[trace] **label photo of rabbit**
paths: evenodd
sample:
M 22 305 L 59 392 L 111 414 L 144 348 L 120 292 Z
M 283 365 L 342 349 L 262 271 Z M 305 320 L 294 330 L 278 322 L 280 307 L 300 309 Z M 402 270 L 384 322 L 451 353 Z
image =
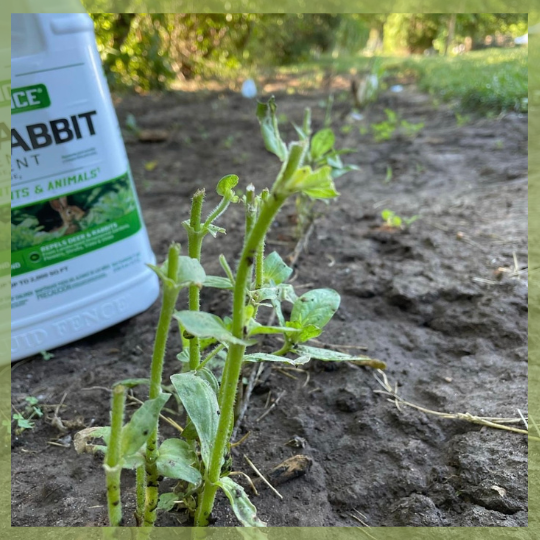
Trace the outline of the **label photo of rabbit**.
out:
M 63 234 L 67 235 L 75 233 L 81 230 L 80 222 L 86 214 L 84 210 L 75 205 L 69 204 L 66 196 L 65 196 L 49 201 L 50 206 L 59 214 L 61 221 L 61 225 L 53 228 L 50 232 L 59 232 L 63 230 Z
M 116 221 L 129 214 L 134 214 L 138 213 L 135 195 L 127 174 L 116 179 L 79 191 L 29 205 L 11 209 L 11 248 L 13 252 L 84 231 L 91 228 Z

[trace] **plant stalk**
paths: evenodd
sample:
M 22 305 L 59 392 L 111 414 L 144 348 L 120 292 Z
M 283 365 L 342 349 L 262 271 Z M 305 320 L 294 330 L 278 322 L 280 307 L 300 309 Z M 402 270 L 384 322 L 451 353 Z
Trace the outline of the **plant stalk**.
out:
M 126 396 L 126 388 L 121 385 L 113 387 L 112 396 L 111 433 L 106 455 L 105 462 L 107 489 L 107 497 L 109 521 L 111 527 L 118 527 L 122 525 L 121 483 L 121 473 L 122 469 L 121 458 L 121 442 Z
M 136 470 L 136 508 L 135 515 L 137 526 L 141 526 L 143 521 L 145 502 L 146 474 L 145 466 L 139 466 Z
M 151 399 L 157 398 L 161 392 L 163 366 L 170 325 L 179 293 L 179 287 L 164 284 L 163 301 L 157 329 L 152 360 L 149 397 Z M 148 441 L 145 458 L 146 464 L 146 486 L 144 516 L 143 526 L 151 527 L 155 524 L 158 499 L 158 472 L 156 463 L 158 456 L 158 421 Z M 179 263 L 180 246 L 174 243 L 169 249 L 168 258 L 168 278 L 176 284 Z
M 195 259 L 200 262 L 201 256 L 203 236 L 202 232 L 201 223 L 202 208 L 205 194 L 204 190 L 198 190 L 193 197 L 191 210 L 190 225 L 192 230 L 188 236 L 188 251 L 189 257 Z M 190 341 L 189 346 L 189 366 L 190 370 L 196 370 L 200 363 L 200 339 L 194 336 Z M 193 285 L 189 287 L 189 311 L 200 311 L 200 290 L 198 286 Z
M 212 511 L 221 471 L 222 461 L 229 439 L 233 418 L 237 384 L 239 378 L 246 345 L 232 344 L 229 348 L 228 358 L 224 369 L 220 391 L 219 402 L 221 412 L 215 441 L 213 446 L 208 469 L 205 475 L 205 486 L 196 512 L 195 523 L 197 527 L 206 527 Z M 233 301 L 233 310 L 232 333 L 238 339 L 244 339 L 244 316 L 246 300 L 246 289 L 252 270 L 257 250 L 273 220 L 286 198 L 274 192 L 262 206 L 258 217 L 244 245 L 237 271 Z

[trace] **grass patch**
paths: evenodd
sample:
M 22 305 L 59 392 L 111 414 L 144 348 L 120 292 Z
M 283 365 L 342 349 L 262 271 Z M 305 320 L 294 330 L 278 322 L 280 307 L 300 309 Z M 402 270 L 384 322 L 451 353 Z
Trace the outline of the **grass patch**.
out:
M 419 88 L 444 101 L 457 101 L 463 110 L 469 110 L 485 114 L 509 111 L 527 112 L 528 80 L 527 49 L 490 49 L 453 57 L 412 57 L 406 60 L 406 64 L 419 74 Z
M 388 74 L 396 76 L 416 76 L 421 90 L 428 92 L 441 101 L 455 102 L 461 111 L 472 111 L 483 114 L 497 114 L 507 111 L 527 112 L 528 80 L 528 52 L 527 48 L 505 49 L 493 48 L 453 57 L 429 57 L 421 56 L 399 57 L 381 57 L 382 65 Z M 355 70 L 361 71 L 369 66 L 369 59 L 361 56 L 341 56 L 337 58 L 324 56 L 316 61 L 279 68 L 278 73 L 294 76 L 304 81 L 305 87 L 316 87 L 322 78 L 325 70 L 330 70 L 335 74 L 343 74 Z

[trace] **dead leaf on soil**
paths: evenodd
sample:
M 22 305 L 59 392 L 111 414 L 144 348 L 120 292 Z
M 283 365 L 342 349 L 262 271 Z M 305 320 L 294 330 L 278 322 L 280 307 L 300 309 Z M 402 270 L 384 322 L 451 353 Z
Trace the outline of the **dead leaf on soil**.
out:
M 139 142 L 148 142 L 150 143 L 163 142 L 167 140 L 169 136 L 169 132 L 165 130 L 159 129 L 143 129 L 137 134 Z
M 267 475 L 274 485 L 282 484 L 290 480 L 304 476 L 310 469 L 313 463 L 313 459 L 311 457 L 304 455 L 296 455 L 289 458 L 273 469 L 273 470 Z

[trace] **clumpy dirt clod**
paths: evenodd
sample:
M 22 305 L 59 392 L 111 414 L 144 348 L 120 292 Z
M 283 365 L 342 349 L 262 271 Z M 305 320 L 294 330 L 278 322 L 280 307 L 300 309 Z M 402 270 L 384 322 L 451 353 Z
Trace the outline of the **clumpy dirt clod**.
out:
M 385 106 L 396 110 L 404 120 L 426 123 L 414 140 L 401 137 L 377 144 L 355 124 L 342 131 L 349 102 L 335 99 L 334 124 L 339 146 L 357 150 L 343 159 L 362 168 L 337 180 L 340 199 L 317 207 L 320 212 L 306 250 L 296 263 L 295 287 L 332 287 L 342 295 L 341 308 L 319 340 L 328 344 L 364 346 L 356 352 L 385 361 L 388 380 L 402 398 L 430 410 L 516 419 L 527 411 L 527 232 L 527 117 L 511 114 L 495 119 L 478 119 L 458 128 L 453 112 L 446 107 L 434 108 L 429 98 L 409 86 L 400 94 L 385 93 L 365 114 L 367 122 L 382 122 Z M 278 485 L 283 502 L 266 485 L 258 483 L 259 497 L 251 496 L 260 518 L 271 526 L 358 526 L 358 514 L 369 526 L 527 526 L 527 436 L 433 416 L 387 399 L 372 370 L 352 365 L 315 362 L 303 373 L 266 367 L 253 393 L 238 439 L 251 430 L 248 439 L 233 450 L 233 467 L 255 477 L 242 455 L 246 454 L 265 475 L 292 456 L 303 455 L 310 465 L 301 476 Z M 169 136 L 160 142 L 142 142 L 126 135 L 127 148 L 151 242 L 159 260 L 164 259 L 170 241 L 186 241 L 181 221 L 187 218 L 191 194 L 205 186 L 210 209 L 216 200 L 213 187 L 224 174 L 237 173 L 244 187 L 251 182 L 259 189 L 270 185 L 280 164 L 264 150 L 252 103 L 234 94 L 180 94 L 118 99 L 117 109 L 121 125 L 130 112 L 143 130 L 165 130 Z M 108 424 L 110 387 L 116 380 L 147 375 L 159 307 L 157 303 L 145 313 L 98 334 L 59 349 L 48 362 L 39 356 L 17 364 L 12 374 L 12 396 L 15 407 L 31 394 L 43 404 L 59 405 L 58 416 L 66 427 L 79 416 L 87 427 Z M 54 406 L 45 418 L 12 439 L 12 526 L 106 526 L 105 480 L 100 458 L 76 454 L 71 441 L 77 429 L 61 432 L 51 424 Z M 203 262 L 211 273 L 220 274 L 218 255 L 225 252 L 232 263 L 239 253 L 238 239 L 244 221 L 240 208 L 234 208 L 221 222 L 228 235 L 205 243 Z M 304 106 L 312 107 L 315 128 L 321 127 L 326 109 L 318 105 L 324 94 L 276 95 L 279 112 L 300 124 Z M 290 204 L 278 217 L 267 247 L 286 256 L 294 250 L 294 206 Z M 203 289 L 203 309 L 223 316 L 231 306 L 227 292 Z M 386 208 L 405 218 L 418 214 L 420 218 L 404 230 L 387 230 L 379 213 Z M 224 498 L 219 498 L 214 514 L 216 527 L 238 525 Z M 175 358 L 181 344 L 173 329 L 167 355 L 166 378 L 181 367 Z M 132 515 L 135 499 L 133 474 L 125 473 L 123 491 L 127 517 Z M 158 526 L 190 525 L 181 513 L 159 514 Z M 275 409 L 258 421 L 273 401 L 285 391 Z M 293 128 L 283 125 L 286 136 L 293 137 Z M 172 427 L 164 426 L 163 433 L 173 437 Z M 143 389 L 135 395 L 145 400 Z

